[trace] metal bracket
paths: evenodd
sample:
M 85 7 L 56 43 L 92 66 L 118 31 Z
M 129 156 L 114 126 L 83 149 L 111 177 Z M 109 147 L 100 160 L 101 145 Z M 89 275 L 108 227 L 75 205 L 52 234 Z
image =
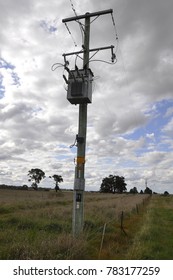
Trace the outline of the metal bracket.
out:
M 84 137 L 78 136 L 78 135 L 77 133 L 76 138 L 77 143 L 81 144 L 84 143 Z
M 70 145 L 70 149 L 71 148 L 78 145 L 78 142 L 80 144 L 84 143 L 84 137 L 77 136 L 79 135 L 77 133 L 74 144 Z M 76 142 L 77 142 L 77 143 L 76 144 Z

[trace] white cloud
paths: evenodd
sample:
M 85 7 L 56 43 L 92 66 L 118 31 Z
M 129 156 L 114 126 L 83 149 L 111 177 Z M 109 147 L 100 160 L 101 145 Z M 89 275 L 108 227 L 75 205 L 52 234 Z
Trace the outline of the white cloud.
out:
M 147 132 L 146 137 L 152 140 L 153 141 L 155 141 L 155 137 L 154 133 L 148 133 Z
M 90 66 L 95 76 L 93 98 L 93 103 L 88 108 L 87 160 L 86 167 L 86 189 L 99 189 L 102 178 L 114 172 L 127 176 L 129 184 L 139 186 L 145 186 L 143 177 L 149 177 L 159 181 L 158 187 L 159 191 L 165 188 L 164 184 L 171 185 L 172 173 L 160 177 L 166 168 L 170 170 L 172 163 L 171 159 L 172 147 L 172 112 L 171 105 L 156 106 L 156 102 L 167 99 L 171 100 L 173 95 L 172 73 L 173 63 L 171 27 L 173 23 L 172 12 L 172 1 L 141 1 L 137 0 L 95 1 L 86 0 L 82 2 L 74 0 L 74 6 L 78 14 L 112 8 L 114 9 L 114 16 L 119 37 L 119 48 L 117 54 L 118 63 L 112 66 L 99 62 L 91 62 Z M 27 173 L 30 168 L 37 167 L 43 168 L 47 174 L 60 173 L 64 178 L 63 187 L 73 187 L 75 148 L 68 148 L 74 142 L 78 129 L 78 106 L 72 106 L 66 99 L 63 76 L 63 67 L 51 72 L 51 66 L 57 62 L 64 63 L 62 53 L 81 49 L 81 33 L 77 23 L 69 23 L 69 27 L 78 46 L 76 48 L 61 19 L 74 15 L 69 1 L 62 1 L 28 0 L 8 0 L 0 4 L 0 22 L 1 26 L 0 35 L 1 45 L 0 50 L 1 62 L 7 61 L 5 65 L 1 63 L 0 74 L 0 142 L 1 153 L 0 158 L 0 183 L 6 183 L 23 184 L 27 183 Z M 111 17 L 104 15 L 91 24 L 91 47 L 98 47 L 116 43 L 114 30 Z M 97 54 L 93 59 L 111 60 L 110 52 L 105 51 Z M 165 122 L 160 124 L 157 134 L 155 120 L 163 114 Z M 75 58 L 69 58 L 70 67 L 74 67 Z M 82 61 L 78 58 L 77 62 L 81 67 Z M 49 184 L 48 178 L 43 184 Z

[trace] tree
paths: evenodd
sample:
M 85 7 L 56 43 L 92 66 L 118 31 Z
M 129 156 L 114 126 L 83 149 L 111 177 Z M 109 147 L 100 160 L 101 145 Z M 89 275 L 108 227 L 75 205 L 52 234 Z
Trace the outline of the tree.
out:
M 32 183 L 32 187 L 36 190 L 38 189 L 38 185 L 43 178 L 45 178 L 45 174 L 41 169 L 35 168 L 36 169 L 32 169 L 28 171 L 28 176 L 31 177 L 27 180 L 30 181 L 35 181 Z
M 125 178 L 123 177 L 111 175 L 108 176 L 110 177 L 107 177 L 103 178 L 100 189 L 100 192 L 109 193 L 117 193 L 115 192 L 121 193 L 125 191 L 126 191 L 126 187 Z
M 152 190 L 148 187 L 146 187 L 146 189 L 144 191 L 145 194 L 152 194 Z
M 58 182 L 59 183 L 63 182 L 63 179 L 61 175 L 56 175 L 56 174 L 52 176 L 54 180 L 56 185 L 55 186 L 56 193 L 59 189 L 60 190 L 59 186 Z
M 111 175 L 108 176 L 110 177 L 107 177 L 103 178 L 100 189 L 100 192 L 111 193 L 113 192 L 115 184 L 115 176 Z
M 164 196 L 169 196 L 169 192 L 167 191 L 165 191 L 164 194 Z
M 130 193 L 137 194 L 138 192 L 137 188 L 135 187 L 131 189 L 130 188 Z
M 126 191 L 127 190 L 126 186 L 127 184 L 125 182 L 125 178 L 123 176 L 119 177 L 120 176 L 116 176 L 116 182 L 115 191 L 114 192 L 118 191 L 116 192 L 121 193 L 122 193 Z

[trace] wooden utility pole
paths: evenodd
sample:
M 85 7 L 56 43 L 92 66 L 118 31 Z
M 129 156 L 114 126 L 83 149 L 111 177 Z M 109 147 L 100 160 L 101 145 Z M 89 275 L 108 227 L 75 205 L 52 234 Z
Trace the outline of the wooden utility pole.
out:
M 84 214 L 84 201 L 85 179 L 85 155 L 86 145 L 87 123 L 87 102 L 85 103 L 79 104 L 79 122 L 77 139 L 77 160 L 75 170 L 74 188 L 73 201 L 73 219 L 72 223 L 73 233 L 74 236 L 78 236 L 82 232 L 83 228 Z M 112 59 L 114 59 L 113 50 L 114 46 L 110 46 L 96 49 L 91 49 L 91 51 L 89 47 L 90 35 L 90 21 L 91 17 L 97 17 L 104 14 L 113 13 L 113 9 L 108 9 L 110 10 L 101 11 L 93 13 L 87 13 L 83 15 L 78 16 L 64 19 L 61 21 L 64 23 L 72 21 L 78 21 L 81 19 L 85 19 L 84 34 L 84 40 L 83 51 L 75 52 L 73 53 L 63 54 L 65 60 L 67 56 L 72 55 L 76 55 L 83 52 L 83 69 L 89 69 L 89 53 L 95 51 L 106 49 L 111 49 L 112 55 Z

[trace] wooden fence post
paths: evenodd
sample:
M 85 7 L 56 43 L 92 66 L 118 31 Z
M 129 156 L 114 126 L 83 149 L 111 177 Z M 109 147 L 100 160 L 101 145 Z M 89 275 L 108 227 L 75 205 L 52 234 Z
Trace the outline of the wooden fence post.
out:
M 137 203 L 136 205 L 136 211 L 138 215 L 139 213 L 139 208 Z
M 121 217 L 121 231 L 123 228 L 123 222 L 124 216 L 124 212 L 122 210 Z
M 124 212 L 122 210 L 121 217 L 121 230 L 127 237 L 127 234 L 124 229 L 123 225 L 124 217 Z
M 102 249 L 103 245 L 104 238 L 105 234 L 106 227 L 106 223 L 105 222 L 103 229 L 102 237 L 100 247 L 99 253 L 99 257 L 98 258 L 100 259 Z

